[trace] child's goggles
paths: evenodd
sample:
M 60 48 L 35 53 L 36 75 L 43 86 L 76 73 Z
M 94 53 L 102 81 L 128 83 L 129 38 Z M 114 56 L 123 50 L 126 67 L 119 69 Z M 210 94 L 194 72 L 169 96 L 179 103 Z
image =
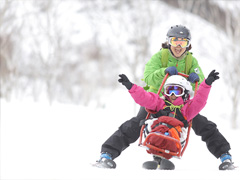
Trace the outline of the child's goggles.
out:
M 167 96 L 171 96 L 174 92 L 174 95 L 177 97 L 185 95 L 184 94 L 184 88 L 180 86 L 176 85 L 168 85 L 170 86 L 166 86 L 165 89 L 165 93 Z
M 170 37 L 168 40 L 170 45 L 175 46 L 173 47 L 177 47 L 179 45 L 183 48 L 188 47 L 190 45 L 190 41 L 188 39 L 184 38 Z

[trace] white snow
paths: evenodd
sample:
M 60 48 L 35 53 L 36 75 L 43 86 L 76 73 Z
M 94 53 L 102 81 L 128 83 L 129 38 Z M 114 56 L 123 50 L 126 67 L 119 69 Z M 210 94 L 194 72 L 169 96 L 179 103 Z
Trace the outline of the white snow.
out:
M 123 180 L 130 179 L 143 180 L 164 179 L 193 180 L 214 179 L 218 180 L 223 179 L 239 179 L 240 172 L 239 168 L 233 171 L 218 171 L 220 160 L 215 158 L 207 149 L 206 144 L 201 141 L 201 137 L 197 136 L 191 131 L 189 144 L 182 159 L 172 159 L 176 167 L 175 171 L 148 171 L 141 168 L 143 162 L 152 159 L 145 149 L 138 147 L 138 141 L 125 150 L 120 157 L 116 158 L 117 168 L 113 170 L 92 168 L 90 164 L 95 162 L 99 157 L 102 143 L 125 121 L 136 115 L 139 107 L 133 101 L 125 88 L 120 85 L 118 89 L 107 96 L 102 97 L 106 103 L 104 108 L 95 108 L 95 102 L 90 103 L 89 107 L 54 103 L 50 106 L 47 101 L 33 102 L 25 98 L 20 101 L 15 101 L 7 102 L 1 99 L 0 111 L 0 179 L 22 179 L 20 180 L 41 179 L 98 179 L 111 180 L 119 179 Z M 204 72 L 205 76 L 214 68 L 221 72 L 221 68 L 218 62 L 222 59 L 220 53 L 222 49 L 221 43 L 215 43 L 214 39 L 219 35 L 214 26 L 191 14 L 174 9 L 174 13 L 166 10 L 164 18 L 159 20 L 159 27 L 153 30 L 151 48 L 151 53 L 156 53 L 159 49 L 161 44 L 165 39 L 166 32 L 171 25 L 178 24 L 183 24 L 191 29 L 193 38 L 193 52 Z M 235 165 L 240 166 L 239 141 L 240 133 L 239 129 L 233 130 L 230 123 L 230 113 L 229 109 L 232 109 L 229 97 L 230 87 L 226 87 L 222 77 L 213 86 L 207 105 L 201 113 L 217 124 L 220 131 L 230 143 L 232 148 L 231 152 Z M 87 32 L 91 34 L 90 25 L 85 22 L 83 17 L 82 20 L 85 28 L 80 39 L 85 40 L 83 37 L 88 38 Z M 155 7 L 162 15 L 162 11 L 167 8 L 164 4 L 162 7 Z M 74 29 L 81 27 L 75 24 Z M 113 28 L 119 28 L 115 24 Z M 220 77 L 225 75 L 221 73 Z
M 30 100 L 18 101 L 9 103 L 2 100 L 1 103 L 1 179 L 152 179 L 237 179 L 239 175 L 239 169 L 232 171 L 219 171 L 218 167 L 221 161 L 210 154 L 205 145 L 195 133 L 191 131 L 189 144 L 182 158 L 180 159 L 173 158 L 172 160 L 177 168 L 173 171 L 150 171 L 141 168 L 143 162 L 153 158 L 146 152 L 144 148 L 138 147 L 138 140 L 123 152 L 120 157 L 116 158 L 117 169 L 113 170 L 93 168 L 90 164 L 95 162 L 99 158 L 101 145 L 124 121 L 134 116 L 139 107 L 134 103 L 127 91 L 119 84 L 119 90 L 114 92 L 108 96 L 106 107 L 102 109 L 97 109 L 91 106 L 87 107 L 62 104 L 53 104 L 51 107 L 47 102 L 37 103 L 31 102 Z M 240 147 L 239 143 L 240 131 L 230 129 L 228 119 L 221 116 L 221 111 L 224 111 L 224 107 L 216 110 L 214 106 L 210 106 L 212 101 L 216 98 L 217 94 L 210 93 L 209 103 L 202 113 L 217 124 L 220 131 L 227 139 L 231 143 L 233 160 L 238 167 L 240 160 L 239 151 Z M 216 89 L 215 85 L 212 90 Z

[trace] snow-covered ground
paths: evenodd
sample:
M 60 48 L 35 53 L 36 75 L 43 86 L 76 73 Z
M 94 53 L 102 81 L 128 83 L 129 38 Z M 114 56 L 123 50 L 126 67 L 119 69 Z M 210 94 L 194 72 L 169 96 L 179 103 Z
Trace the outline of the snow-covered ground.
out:
M 127 91 L 123 87 L 119 85 L 119 90 L 114 92 L 106 98 L 106 104 L 105 108 L 97 109 L 90 105 L 87 107 L 62 104 L 54 104 L 50 106 L 47 102 L 37 103 L 25 100 L 21 102 L 17 101 L 9 103 L 1 100 L 1 179 L 152 179 L 238 179 L 240 174 L 240 170 L 228 171 L 223 172 L 218 170 L 220 160 L 212 156 L 208 151 L 205 144 L 201 140 L 192 130 L 189 144 L 182 159 L 172 159 L 176 167 L 175 171 L 148 171 L 141 168 L 143 162 L 153 158 L 146 152 L 144 148 L 138 147 L 138 141 L 125 150 L 119 158 L 115 159 L 117 165 L 117 169 L 113 170 L 93 168 L 90 164 L 95 162 L 99 157 L 101 144 L 116 130 L 121 123 L 135 115 L 138 108 L 133 101 Z M 207 117 L 218 124 L 219 129 L 229 141 L 232 147 L 231 154 L 236 165 L 240 166 L 239 143 L 240 131 L 230 129 L 229 120 L 222 115 L 223 108 L 214 112 L 211 105 L 217 95 L 212 92 L 210 95 L 209 102 L 206 107 L 202 112 Z M 117 113 L 120 108 L 122 113 L 114 117 L 113 114 Z M 212 90 L 216 89 L 217 83 Z
M 102 99 L 106 103 L 104 108 L 95 108 L 95 101 L 87 107 L 81 106 L 54 103 L 50 106 L 47 102 L 43 101 L 36 103 L 24 98 L 20 101 L 16 101 L 6 102 L 1 99 L 0 111 L 0 179 L 20 179 L 24 180 L 29 179 L 105 179 L 103 180 L 112 179 L 138 179 L 150 180 L 157 179 L 182 179 L 186 180 L 205 179 L 239 179 L 240 173 L 239 169 L 232 171 L 218 171 L 220 160 L 215 158 L 206 148 L 206 144 L 201 141 L 201 138 L 191 131 L 189 144 L 182 159 L 172 159 L 176 167 L 175 171 L 148 171 L 141 168 L 143 162 L 152 159 L 145 149 L 138 147 L 138 141 L 125 150 L 119 158 L 115 159 L 118 169 L 112 170 L 92 168 L 90 164 L 95 162 L 99 157 L 102 143 L 125 121 L 136 115 L 139 107 L 135 104 L 128 93 L 120 84 L 117 90 Z M 197 16 L 175 9 L 173 14 L 172 8 L 164 5 L 158 7 L 153 4 L 153 7 L 157 9 L 161 14 L 164 10 L 164 16 L 159 23 L 159 27 L 153 30 L 151 42 L 151 54 L 156 53 L 159 49 L 161 42 L 165 42 L 165 35 L 170 26 L 176 24 L 185 24 L 192 32 L 192 40 L 194 56 L 198 59 L 206 77 L 214 67 L 221 72 L 219 62 L 222 58 L 220 52 L 222 52 L 222 44 L 215 41 L 217 39 L 225 38 L 214 26 L 202 20 Z M 220 131 L 230 143 L 232 148 L 230 152 L 233 156 L 233 160 L 237 166 L 240 166 L 239 141 L 240 133 L 239 129 L 235 130 L 231 129 L 229 108 L 231 109 L 230 99 L 228 95 L 231 90 L 223 84 L 223 74 L 220 74 L 221 79 L 214 83 L 207 105 L 201 113 L 217 124 Z M 83 33 L 80 39 L 84 40 L 83 37 L 87 36 Z M 121 16 L 128 16 L 125 12 Z M 118 36 L 118 44 L 121 40 Z M 115 17 L 108 15 L 109 18 Z M 84 27 L 88 26 L 83 23 Z M 107 37 L 108 33 L 104 32 Z

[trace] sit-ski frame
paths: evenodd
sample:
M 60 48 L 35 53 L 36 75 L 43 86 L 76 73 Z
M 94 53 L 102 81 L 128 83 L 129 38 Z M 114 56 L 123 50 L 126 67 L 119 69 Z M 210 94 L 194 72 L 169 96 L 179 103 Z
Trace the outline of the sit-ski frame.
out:
M 192 124 L 192 120 L 190 120 L 188 124 L 189 124 L 188 129 L 187 135 L 186 142 L 183 148 L 182 147 L 180 141 L 172 137 L 157 133 L 149 133 L 146 138 L 144 142 L 142 142 L 142 138 L 145 126 L 145 124 L 143 125 L 142 126 L 140 134 L 139 146 L 144 146 L 148 149 L 151 149 L 160 152 L 154 155 L 161 156 L 161 153 L 165 153 L 169 155 L 175 156 L 176 157 L 181 158 L 187 146 L 189 140 L 190 132 Z M 160 138 L 166 139 L 174 142 L 178 144 L 180 148 L 181 147 L 178 152 L 172 152 L 166 149 L 161 149 L 152 145 L 148 144 L 147 145 L 147 140 L 153 136 L 157 136 Z M 166 79 L 167 79 L 169 74 L 167 73 L 164 78 L 160 87 L 157 93 L 159 95 L 162 89 L 164 84 L 165 84 Z M 179 72 L 178 71 L 178 75 L 180 75 L 187 78 L 190 76 Z M 194 95 L 196 95 L 197 90 L 198 86 L 198 82 L 196 82 L 195 85 L 195 91 Z M 146 117 L 146 121 L 149 118 L 151 113 L 149 111 Z

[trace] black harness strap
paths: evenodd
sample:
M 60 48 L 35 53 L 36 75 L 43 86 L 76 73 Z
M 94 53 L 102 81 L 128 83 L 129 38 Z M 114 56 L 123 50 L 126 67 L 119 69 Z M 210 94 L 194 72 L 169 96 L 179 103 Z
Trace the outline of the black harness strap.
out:
M 189 125 L 187 120 L 185 119 L 180 111 L 180 109 L 176 108 L 176 111 L 175 118 L 181 121 L 182 122 L 183 122 L 185 128 L 187 128 Z M 164 111 L 168 112 L 168 116 L 171 116 L 171 112 L 174 112 L 170 110 L 170 107 L 166 107 L 164 110 Z M 172 105 L 167 101 L 165 101 L 165 104 L 168 106 Z

